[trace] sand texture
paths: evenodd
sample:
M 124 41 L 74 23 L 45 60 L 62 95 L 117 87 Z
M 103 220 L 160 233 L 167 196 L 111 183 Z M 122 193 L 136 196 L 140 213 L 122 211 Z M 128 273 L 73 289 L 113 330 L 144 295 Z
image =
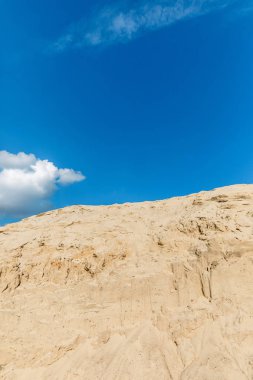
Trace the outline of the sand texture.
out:
M 81 379 L 120 380 L 253 380 L 253 185 L 235 185 L 193 195 L 154 202 L 106 206 L 74 206 L 49 212 L 0 228 L 0 380 L 77 380 Z

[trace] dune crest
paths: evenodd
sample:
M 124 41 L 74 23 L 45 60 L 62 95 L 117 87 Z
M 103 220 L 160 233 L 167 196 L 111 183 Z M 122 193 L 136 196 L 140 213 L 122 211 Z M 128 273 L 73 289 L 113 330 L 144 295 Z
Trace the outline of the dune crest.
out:
M 148 379 L 189 380 L 250 380 L 253 376 L 253 185 L 235 185 L 206 192 L 154 202 L 106 206 L 75 206 L 44 213 L 0 228 L 0 380 L 71 380 L 75 379 L 132 380 Z

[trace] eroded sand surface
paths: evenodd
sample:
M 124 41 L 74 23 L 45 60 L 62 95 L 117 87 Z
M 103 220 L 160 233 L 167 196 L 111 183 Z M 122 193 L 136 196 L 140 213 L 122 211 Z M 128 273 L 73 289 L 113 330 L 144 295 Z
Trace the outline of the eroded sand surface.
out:
M 73 380 L 77 379 L 130 380 L 150 379 L 197 380 L 253 380 L 253 185 L 239 185 L 162 201 L 101 207 L 75 206 L 50 212 L 27 219 L 0 229 L 0 378 L 7 380 Z

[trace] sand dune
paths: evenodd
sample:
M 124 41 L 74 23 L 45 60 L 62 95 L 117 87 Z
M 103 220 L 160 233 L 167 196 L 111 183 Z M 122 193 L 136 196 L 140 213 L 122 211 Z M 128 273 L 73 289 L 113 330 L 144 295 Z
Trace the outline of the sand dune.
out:
M 0 229 L 0 379 L 11 380 L 73 380 L 77 379 L 126 380 L 154 379 L 191 380 L 253 380 L 253 185 L 237 185 L 162 201 L 97 207 L 87 206 L 74 206 L 38 215 Z

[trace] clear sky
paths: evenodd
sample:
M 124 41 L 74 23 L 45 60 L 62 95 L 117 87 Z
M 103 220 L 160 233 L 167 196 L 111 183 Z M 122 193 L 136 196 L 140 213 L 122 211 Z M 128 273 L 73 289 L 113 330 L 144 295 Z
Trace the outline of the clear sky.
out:
M 161 199 L 237 183 L 253 183 L 253 0 L 156 0 L 152 1 L 60 0 L 0 0 L 0 150 L 6 151 L 0 166 L 0 213 L 6 220 L 14 216 L 16 206 L 19 215 L 37 212 L 44 208 L 54 208 L 72 204 L 104 204 Z M 34 177 L 34 167 L 23 164 L 26 157 L 34 163 L 52 162 L 54 173 L 41 191 Z M 26 181 L 30 181 L 41 195 L 28 194 Z M 34 156 L 11 156 L 23 152 Z M 33 199 L 35 206 L 29 209 L 29 199 Z M 59 168 L 74 170 L 62 173 Z M 8 205 L 8 193 L 13 197 Z

